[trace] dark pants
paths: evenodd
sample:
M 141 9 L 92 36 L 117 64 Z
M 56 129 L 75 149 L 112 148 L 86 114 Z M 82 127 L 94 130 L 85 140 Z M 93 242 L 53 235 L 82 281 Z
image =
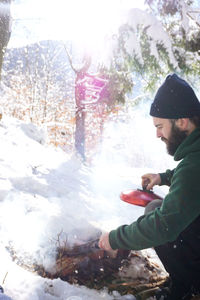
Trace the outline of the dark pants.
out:
M 191 223 L 178 237 L 174 242 L 169 242 L 163 245 L 155 247 L 155 250 L 157 254 L 171 278 L 175 283 L 183 289 L 187 290 L 193 287 L 198 290 L 200 290 L 200 215 L 196 220 Z M 160 207 L 162 202 L 161 200 L 155 200 L 155 202 L 153 201 L 147 206 L 145 210 L 145 214 L 153 210 L 157 207 Z

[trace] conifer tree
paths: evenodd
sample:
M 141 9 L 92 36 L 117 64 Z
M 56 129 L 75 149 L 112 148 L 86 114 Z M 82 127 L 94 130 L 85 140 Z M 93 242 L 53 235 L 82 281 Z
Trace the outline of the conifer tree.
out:
M 198 1 L 184 0 L 146 0 L 148 8 L 145 12 L 138 9 L 132 9 L 126 22 L 120 27 L 118 37 L 118 50 L 116 56 L 116 61 L 119 59 L 122 65 L 128 67 L 129 71 L 139 75 L 143 80 L 145 88 L 154 90 L 157 84 L 160 84 L 159 80 L 167 74 L 171 72 L 177 72 L 185 77 L 189 80 L 193 80 L 198 82 L 200 75 L 200 18 L 199 20 L 200 6 Z
M 11 30 L 11 14 L 10 12 L 11 0 L 0 0 L 0 74 L 2 68 L 3 58 L 8 42 L 10 38 Z

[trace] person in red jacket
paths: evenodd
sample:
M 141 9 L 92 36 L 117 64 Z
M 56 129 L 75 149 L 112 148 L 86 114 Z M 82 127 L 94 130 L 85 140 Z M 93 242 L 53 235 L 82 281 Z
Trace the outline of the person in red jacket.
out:
M 173 156 L 175 161 L 180 161 L 174 170 L 168 170 L 164 173 L 154 174 L 146 174 L 142 176 L 142 186 L 149 190 L 155 185 L 166 185 L 170 186 L 169 192 L 162 201 L 153 202 L 146 207 L 145 214 L 139 217 L 137 221 L 129 225 L 123 225 L 112 231 L 101 236 L 99 242 L 99 247 L 105 250 L 127 249 L 140 250 L 154 246 L 156 252 L 170 276 L 170 286 L 157 292 L 156 299 L 163 300 L 190 300 L 192 294 L 200 292 L 200 105 L 199 101 L 190 85 L 184 80 L 175 74 L 167 76 L 164 82 L 158 90 L 151 106 L 150 113 L 157 131 L 157 137 L 161 139 L 166 145 L 168 153 Z

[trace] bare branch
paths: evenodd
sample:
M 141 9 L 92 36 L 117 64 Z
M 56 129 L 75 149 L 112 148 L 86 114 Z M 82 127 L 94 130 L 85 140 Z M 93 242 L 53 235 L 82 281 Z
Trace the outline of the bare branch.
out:
M 64 47 L 69 61 L 71 67 L 75 73 L 76 73 L 79 71 L 75 69 L 72 62 L 72 59 L 69 53 L 67 48 L 66 47 L 64 43 Z

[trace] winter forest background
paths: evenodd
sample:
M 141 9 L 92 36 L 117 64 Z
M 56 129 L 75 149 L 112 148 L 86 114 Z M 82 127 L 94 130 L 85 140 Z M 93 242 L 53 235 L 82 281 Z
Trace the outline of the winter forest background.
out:
M 157 141 L 151 119 L 148 115 L 149 107 L 156 90 L 168 73 L 175 72 L 189 81 L 199 97 L 200 69 L 200 0 L 148 0 L 144 1 L 116 0 L 111 1 L 81 0 L 70 1 L 62 0 L 0 0 L 1 16 L 0 23 L 2 30 L 6 24 L 6 30 L 0 32 L 3 50 L 0 91 L 1 97 L 1 110 L 0 133 L 1 139 L 0 162 L 0 224 L 1 242 L 0 277 L 6 291 L 14 300 L 46 300 L 61 299 L 66 300 L 97 299 L 136 299 L 132 296 L 116 292 L 109 293 L 105 286 L 98 292 L 83 285 L 73 284 L 73 280 L 47 279 L 27 271 L 27 266 L 40 265 L 48 272 L 55 271 L 56 252 L 57 246 L 80 244 L 99 236 L 99 231 L 110 230 L 121 224 L 134 221 L 143 213 L 142 208 L 125 204 L 119 200 L 119 194 L 123 189 L 140 187 L 140 176 L 147 171 L 159 172 L 174 166 L 173 159 L 167 156 L 164 145 Z M 130 271 L 132 278 L 146 280 L 150 277 L 143 262 L 134 262 Z M 77 85 L 84 89 L 84 98 L 77 102 Z M 13 257 L 26 269 L 18 267 Z M 89 263 L 83 260 L 84 268 L 88 269 Z M 164 195 L 166 190 L 160 188 L 159 193 Z M 82 78 L 76 79 L 81 70 Z M 73 275 L 78 271 L 74 268 Z
M 67 50 L 75 67 L 80 68 L 84 63 L 83 59 L 87 55 L 91 58 L 91 62 L 88 73 L 102 75 L 108 79 L 109 96 L 95 105 L 87 105 L 86 128 L 86 153 L 95 152 L 100 142 L 99 138 L 103 133 L 103 125 L 107 118 L 114 118 L 121 112 L 151 98 L 156 89 L 168 73 L 174 71 L 185 77 L 196 87 L 198 86 L 199 74 L 199 29 L 200 25 L 198 5 L 198 1 L 182 1 L 178 0 L 166 1 L 140 1 L 135 8 L 131 1 L 102 2 L 101 4 L 94 1 L 73 2 L 66 5 L 65 1 L 58 1 L 57 5 L 52 1 L 34 2 L 30 1 L 12 1 L 12 15 L 11 36 L 4 58 L 2 77 L 2 89 L 5 93 L 2 97 L 2 106 L 6 113 L 23 120 L 30 121 L 39 125 L 43 124 L 46 128 L 48 133 L 48 141 L 52 144 L 61 146 L 65 151 L 73 151 L 74 147 L 75 115 L 75 101 L 74 96 L 75 74 L 70 66 Z

